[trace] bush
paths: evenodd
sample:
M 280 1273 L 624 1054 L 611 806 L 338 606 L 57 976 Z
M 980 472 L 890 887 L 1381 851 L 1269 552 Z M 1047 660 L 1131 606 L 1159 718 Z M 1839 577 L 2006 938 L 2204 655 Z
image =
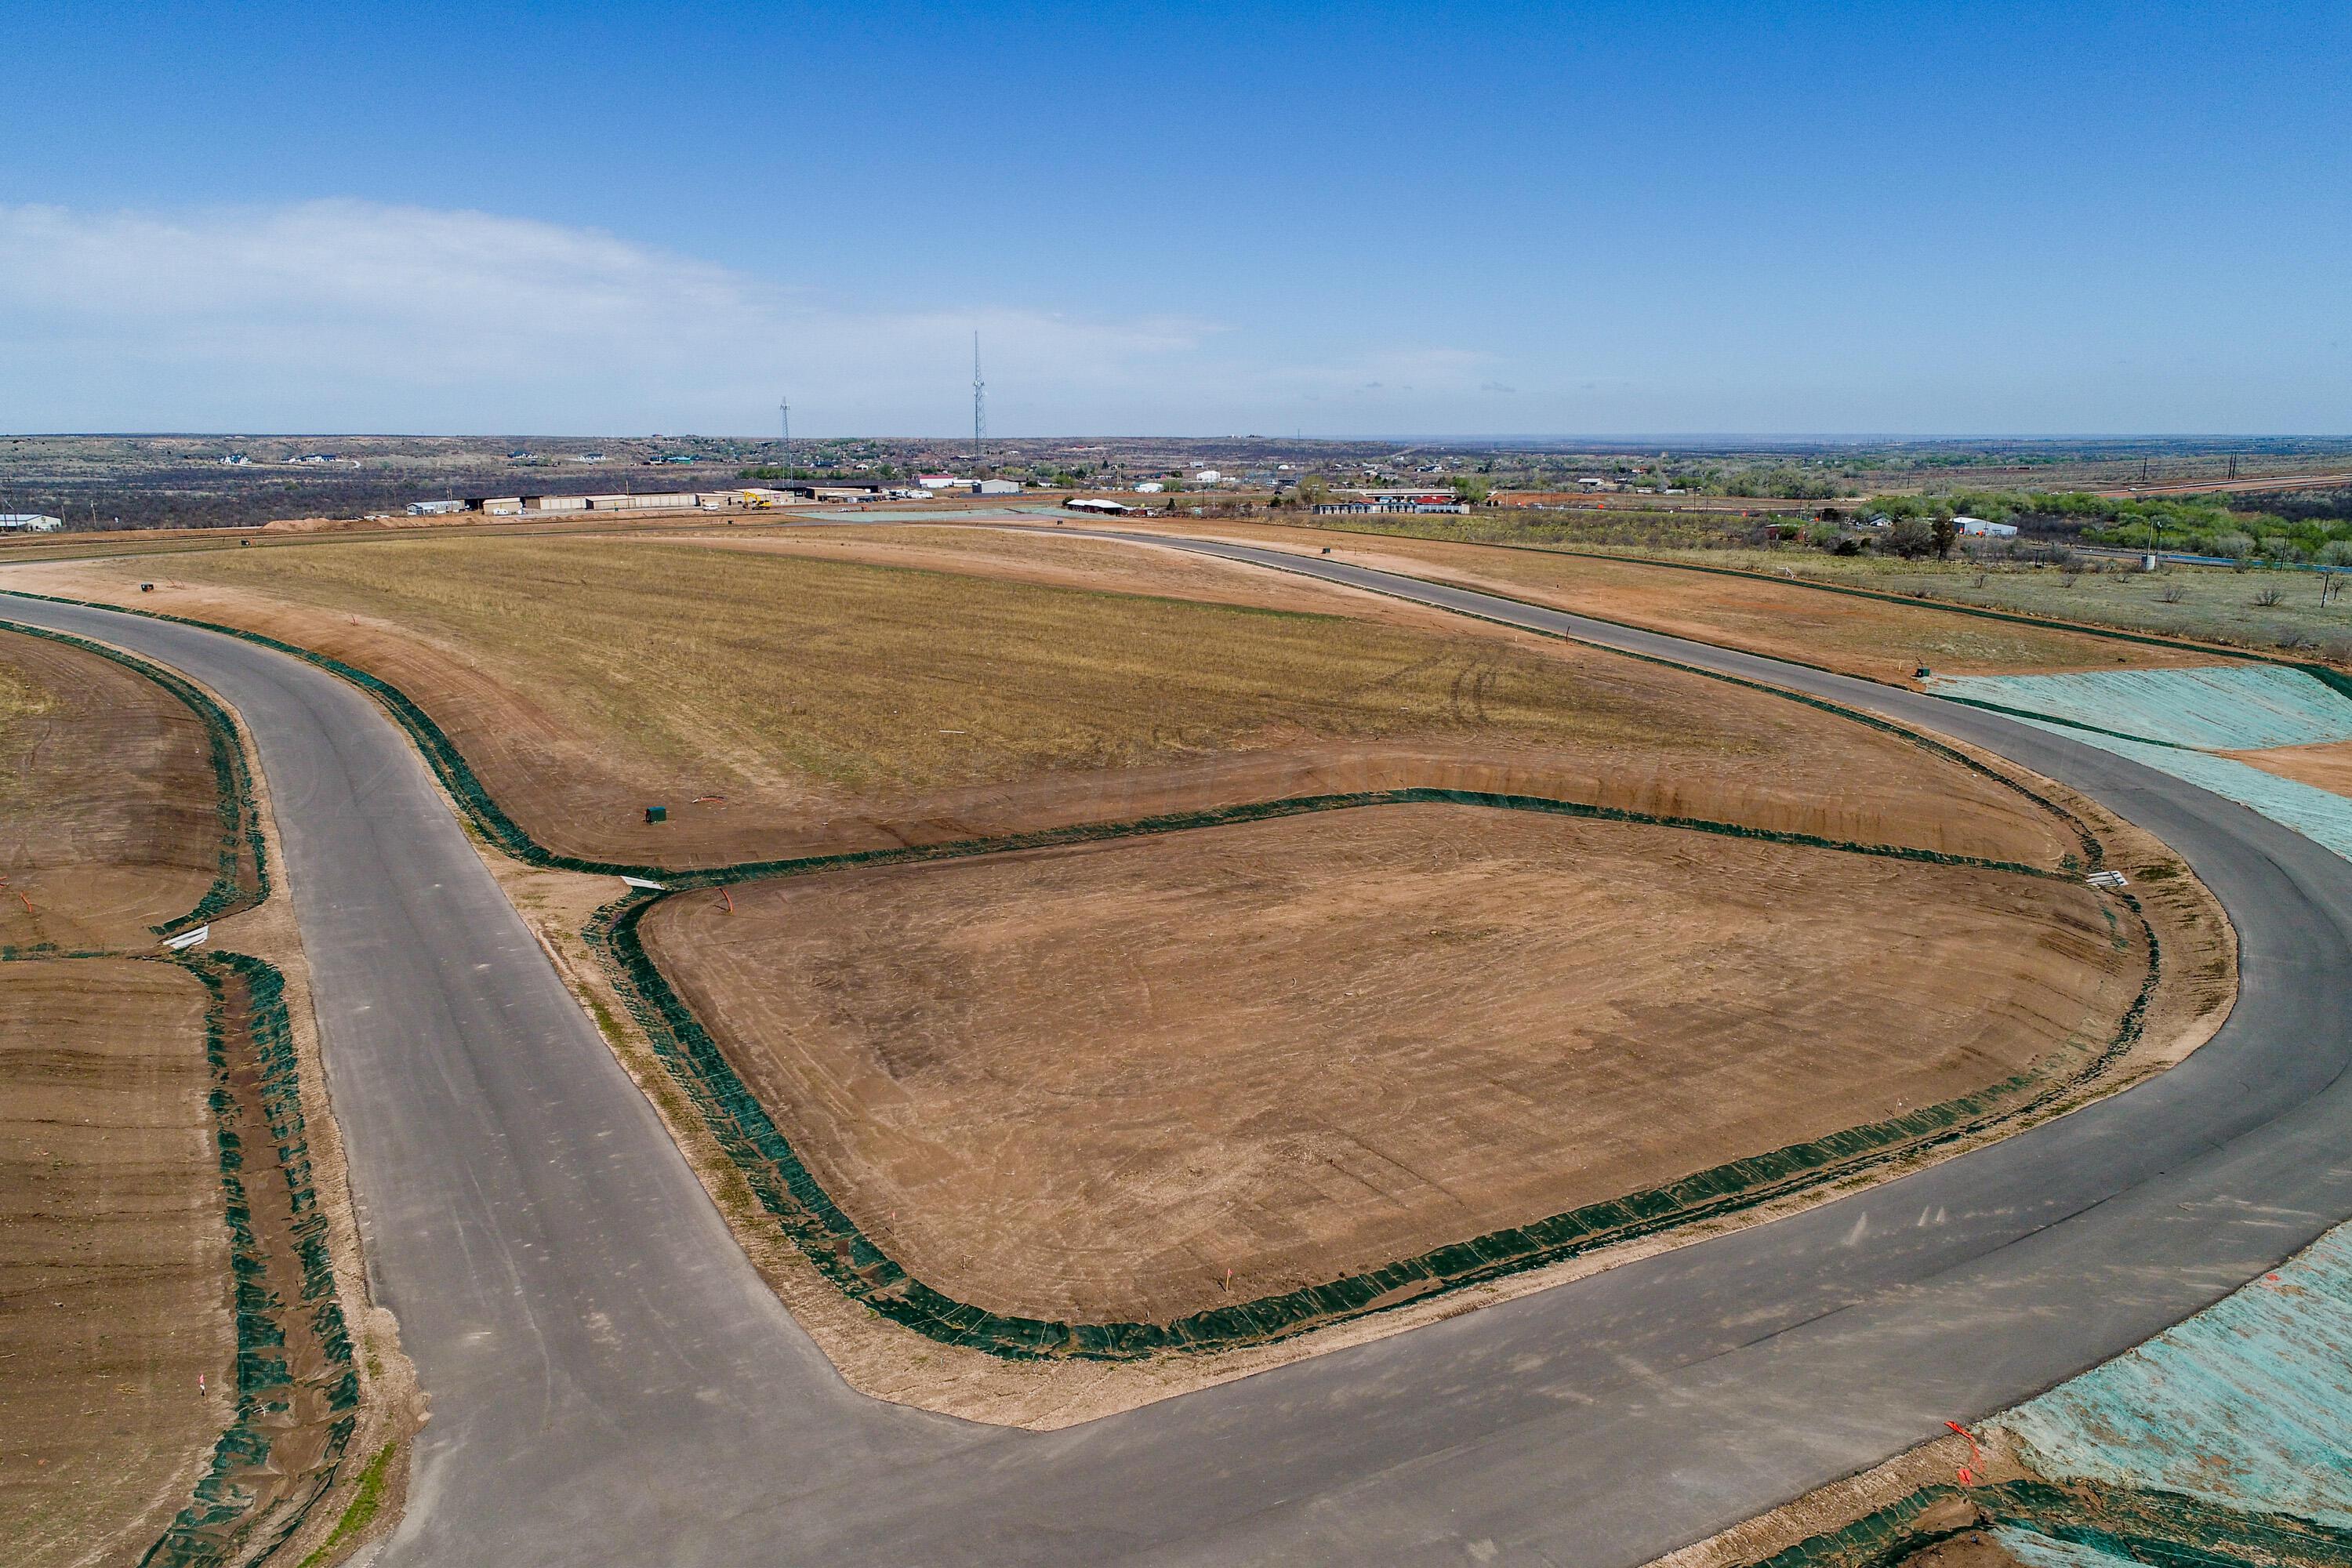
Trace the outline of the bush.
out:
M 1924 518 L 1916 514 L 1895 519 L 1882 539 L 1882 546 L 1892 553 L 1906 559 L 1916 559 L 1937 552 L 1937 545 L 1935 528 Z

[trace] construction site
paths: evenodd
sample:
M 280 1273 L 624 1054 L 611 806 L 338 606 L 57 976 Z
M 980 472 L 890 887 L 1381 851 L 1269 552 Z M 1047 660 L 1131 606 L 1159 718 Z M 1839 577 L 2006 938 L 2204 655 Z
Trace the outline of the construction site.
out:
M 1975 713 L 2142 760 L 2331 845 L 2352 804 L 2329 789 L 2352 701 L 2312 670 L 2214 647 L 1673 564 L 1249 522 L 1083 523 L 1027 514 L 772 517 L 740 508 L 713 518 L 284 531 L 198 548 L 22 549 L 11 561 L 4 741 L 17 760 L 0 983 L 29 1064 L 19 1083 L 14 1269 L 41 1279 L 71 1226 L 103 1290 L 57 1282 L 40 1352 L 76 1385 L 19 1384 L 44 1409 L 79 1396 L 87 1415 L 10 1457 L 15 1513 L 32 1542 L 162 1537 L 184 1563 L 246 1560 L 266 1538 L 362 1548 L 398 1524 L 419 1439 L 404 1352 L 438 1311 L 377 1300 L 352 1270 L 363 1227 L 296 1185 L 284 1231 L 250 1197 L 239 1114 L 287 1133 L 275 1092 L 322 1116 L 303 952 L 273 885 L 268 801 L 236 720 L 166 668 L 32 621 L 97 616 L 303 666 L 379 716 L 518 926 L 615 1083 L 640 1106 L 770 1302 L 860 1400 L 1013 1434 L 1079 1434 L 1531 1305 L 1893 1192 L 2188 1071 L 2238 1008 L 2243 919 L 2173 846 L 2090 793 L 1962 733 Z M 1936 1490 L 1938 1446 L 1706 1545 L 1707 1563 L 1891 1562 L 2089 1518 L 2044 1496 L 2079 1441 L 1969 1432 L 1981 1500 Z M 261 1300 L 334 1305 L 331 1325 L 254 1370 Z M 42 1132 L 60 1105 L 100 1107 L 140 1152 Z M 1758 656 L 1847 685 L 1825 698 L 1738 662 Z M 150 1467 L 78 1482 L 131 1432 Z M 1895 695 L 1957 716 L 1933 727 L 1882 710 Z M 375 1159 L 410 1135 L 362 1117 Z M 235 1434 L 256 1419 L 273 1434 L 259 1461 Z

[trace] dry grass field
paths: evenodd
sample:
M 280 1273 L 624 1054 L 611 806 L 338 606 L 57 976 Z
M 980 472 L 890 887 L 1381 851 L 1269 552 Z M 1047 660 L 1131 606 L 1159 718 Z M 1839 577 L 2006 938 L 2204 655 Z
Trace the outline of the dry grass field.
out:
M 2011 624 L 1751 578 L 1682 570 L 1590 555 L 1302 528 L 1195 523 L 1174 525 L 1171 531 L 1213 533 L 1316 554 L 1328 546 L 1333 558 L 1490 590 L 1548 605 L 1884 680 L 1906 680 L 1922 665 L 1947 674 L 2021 673 L 2210 662 L 2210 655 L 2130 644 L 2081 633 Z M 1694 557 L 1703 565 L 1759 564 L 1707 551 Z
M 217 871 L 219 832 L 209 739 L 202 722 L 177 699 L 138 674 L 95 653 L 25 634 L 0 630 L 0 950 L 47 945 L 64 952 L 149 942 L 150 926 L 185 913 L 202 899 Z
M 211 1079 L 204 1052 L 205 987 L 182 969 L 132 959 L 0 963 L 0 1535 L 12 1565 L 133 1561 L 178 1510 L 226 1421 L 232 1348 L 226 1238 L 206 1098 Z
M 2146 951 L 2078 884 L 1656 827 L 1436 804 L 1360 808 L 1019 855 L 784 879 L 662 903 L 641 927 L 649 949 L 835 1199 L 919 1279 L 961 1300 L 1008 1313 L 1096 1321 L 1163 1319 L 1334 1278 L 1988 1086 L 2040 1060 L 2104 1046 L 2142 980 Z
M 12 570 L 10 584 L 114 601 L 262 630 L 373 670 L 404 689 L 448 732 L 508 812 L 549 847 L 583 857 L 690 866 L 947 839 L 1294 795 L 1415 784 L 1499 789 L 1975 855 L 2052 863 L 2069 847 L 2051 820 L 2014 794 L 1904 742 L 1780 700 L 1666 668 L 1260 573 L 1255 577 L 1139 548 L 1122 567 L 1091 545 L 1050 566 L 1024 557 L 1063 541 L 921 545 L 951 572 L 824 558 L 880 542 L 768 546 L 754 529 L 737 549 L 659 537 L 396 539 Z M 1039 573 L 1114 574 L 1123 592 L 1017 579 Z M 648 826 L 641 808 L 656 803 L 672 820 Z

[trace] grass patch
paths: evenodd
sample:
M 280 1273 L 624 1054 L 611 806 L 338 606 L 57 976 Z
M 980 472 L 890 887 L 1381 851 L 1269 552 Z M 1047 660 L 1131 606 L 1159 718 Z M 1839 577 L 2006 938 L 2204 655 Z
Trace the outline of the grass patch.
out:
M 303 1559 L 299 1568 L 317 1568 L 330 1561 L 339 1548 L 368 1528 L 381 1512 L 390 1463 L 397 1448 L 397 1441 L 385 1443 L 369 1461 L 359 1477 L 352 1501 L 325 1541 Z
M 1403 736 L 1513 734 L 1537 743 L 1631 742 L 1706 747 L 1660 705 L 1483 636 L 1423 634 L 1344 618 L 1012 582 L 957 574 L 634 541 L 484 539 L 202 555 L 174 567 L 184 580 L 256 591 L 329 612 L 381 618 L 420 633 L 487 671 L 570 733 L 677 773 L 723 768 L 749 784 L 794 781 L 844 790 L 925 789 L 1067 770 L 1130 767 L 1309 736 L 1365 742 Z

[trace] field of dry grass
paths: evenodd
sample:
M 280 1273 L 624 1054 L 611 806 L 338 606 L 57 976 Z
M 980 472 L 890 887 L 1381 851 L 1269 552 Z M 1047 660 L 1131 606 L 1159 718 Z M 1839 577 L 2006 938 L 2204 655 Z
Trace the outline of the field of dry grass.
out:
M 1906 680 L 1923 665 L 1942 673 L 2029 673 L 2210 662 L 2210 655 L 2116 642 L 2087 634 L 1985 620 L 1929 607 L 1874 600 L 1752 578 L 1680 570 L 1626 559 L 1306 528 L 1196 523 L 1171 526 L 1170 531 L 1213 533 L 1315 553 L 1328 547 L 1333 558 L 1479 587 L 1556 607 L 1884 680 Z M 1690 558 L 1698 564 L 1771 567 L 1769 558 L 1733 559 L 1729 552 L 1700 552 Z
M 658 542 L 492 540 L 427 542 L 319 547 L 174 563 L 174 573 L 194 581 L 258 589 L 301 605 L 383 621 L 495 659 L 497 674 L 564 706 L 563 718 L 667 769 L 768 772 L 851 792 L 925 788 L 1048 770 L 1111 767 L 1227 748 L 1253 732 L 1290 731 L 1365 741 L 1451 726 L 1541 736 L 1612 737 L 1638 732 L 1645 717 L 1602 693 L 1580 691 L 1538 660 L 1500 658 L 1475 638 L 1446 646 L 1339 617 L 1058 591 L 970 576 L 779 557 L 753 561 Z
M 1958 852 L 2052 862 L 2066 848 L 2049 820 L 2017 795 L 1902 742 L 1770 697 L 1636 661 L 1263 574 L 1246 574 L 1144 549 L 1116 568 L 1098 544 L 1041 565 L 1037 552 L 1077 542 L 975 534 L 955 572 L 824 558 L 877 543 L 768 547 L 752 530 L 740 549 L 664 537 L 407 539 L 15 570 L 11 584 L 249 626 L 351 661 L 402 686 L 449 733 L 506 809 L 546 845 L 581 856 L 688 866 L 949 838 L 1307 793 L 1417 784 L 1499 788 Z M 1115 576 L 1123 591 L 1020 579 L 1044 572 Z M 947 564 L 952 542 L 926 541 L 932 564 Z M 648 804 L 670 807 L 667 824 L 642 822 Z
M 2146 950 L 2079 884 L 1654 827 L 1433 804 L 1372 807 L 976 860 L 837 872 L 671 898 L 641 928 L 650 950 L 834 1196 L 894 1256 L 937 1289 L 1002 1312 L 1083 1321 L 1155 1321 L 1325 1280 L 1966 1092 L 2105 1042 L 2145 973 Z

